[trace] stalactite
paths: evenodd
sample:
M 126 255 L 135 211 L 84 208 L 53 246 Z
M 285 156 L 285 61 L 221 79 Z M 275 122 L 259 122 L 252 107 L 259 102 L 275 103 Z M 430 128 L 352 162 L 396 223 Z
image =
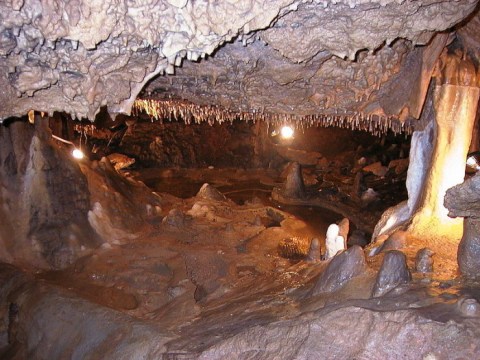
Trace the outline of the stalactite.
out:
M 287 124 L 300 128 L 315 126 L 328 127 L 336 127 L 367 131 L 376 136 L 380 136 L 390 130 L 397 134 L 402 133 L 411 134 L 414 129 L 413 124 L 409 122 L 402 123 L 398 118 L 390 116 L 389 117 L 363 113 L 359 112 L 339 114 L 337 109 L 329 113 L 302 115 L 270 113 L 262 111 L 240 112 L 231 111 L 218 106 L 207 106 L 194 104 L 186 101 L 175 100 L 136 99 L 131 113 L 136 117 L 142 112 L 146 113 L 152 120 L 160 121 L 165 120 L 171 121 L 176 120 L 183 120 L 186 124 L 207 122 L 210 126 L 216 122 L 220 124 L 227 121 L 231 123 L 235 120 L 239 120 L 256 123 L 258 121 L 266 122 L 273 125 L 278 126 Z

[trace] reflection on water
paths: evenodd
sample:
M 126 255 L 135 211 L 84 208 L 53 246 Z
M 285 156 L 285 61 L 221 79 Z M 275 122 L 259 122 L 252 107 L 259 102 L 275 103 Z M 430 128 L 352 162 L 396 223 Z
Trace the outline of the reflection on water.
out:
M 172 177 L 166 178 L 151 178 L 143 180 L 144 184 L 154 191 L 160 193 L 167 193 L 177 197 L 185 199 L 195 196 L 198 192 L 204 182 L 195 180 L 185 177 L 186 178 Z

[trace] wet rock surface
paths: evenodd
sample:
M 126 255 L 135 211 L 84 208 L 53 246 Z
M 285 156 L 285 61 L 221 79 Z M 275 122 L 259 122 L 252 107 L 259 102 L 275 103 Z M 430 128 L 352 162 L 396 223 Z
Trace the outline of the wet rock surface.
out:
M 424 273 L 429 273 L 433 272 L 434 259 L 432 258 L 434 254 L 432 250 L 427 248 L 423 248 L 418 251 L 415 258 L 415 268 L 417 272 Z
M 305 187 L 302 174 L 302 169 L 300 163 L 294 162 L 289 165 L 285 183 L 281 190 L 284 196 L 291 198 L 301 199 L 305 197 Z
M 340 253 L 334 257 L 330 261 L 324 272 L 321 275 L 316 282 L 311 294 L 316 295 L 327 292 L 332 292 L 338 290 L 354 277 L 361 275 L 368 269 L 363 251 L 359 246 L 354 246 Z
M 315 262 L 320 261 L 321 255 L 321 251 L 320 242 L 318 238 L 313 238 L 311 241 L 310 246 L 307 257 L 307 261 L 310 261 Z
M 448 281 L 440 282 L 433 273 L 428 284 L 414 276 L 412 285 L 382 297 L 370 299 L 383 254 L 365 259 L 361 248 L 353 247 L 327 261 L 305 261 L 313 238 L 319 239 L 315 253 L 319 253 L 328 225 L 337 223 L 343 217 L 337 214 L 331 217 L 318 208 L 303 208 L 297 217 L 268 200 L 269 190 L 262 196 L 236 202 L 228 199 L 238 194 L 222 187 L 225 183 L 235 190 L 241 180 L 253 174 L 271 187 L 279 182 L 275 173 L 226 169 L 161 169 L 156 171 L 166 176 L 157 180 L 173 179 L 163 188 L 182 187 L 181 179 L 188 173 L 198 185 L 190 195 L 179 198 L 163 193 L 154 193 L 126 173 L 120 174 L 106 158 L 99 161 L 81 163 L 79 167 L 88 184 L 89 200 L 89 224 L 102 238 L 98 245 L 63 269 L 21 271 L 12 265 L 0 265 L 0 358 L 41 358 L 56 359 L 80 357 L 121 358 L 230 358 L 235 357 L 278 358 L 278 353 L 287 358 L 312 358 L 331 350 L 336 358 L 386 358 L 408 358 L 440 351 L 476 359 L 479 351 L 473 339 L 478 338 L 478 286 L 455 279 L 453 271 Z M 349 177 L 340 175 L 348 170 L 346 158 L 355 158 L 350 154 L 326 162 L 321 183 L 330 181 L 338 187 Z M 285 248 L 296 256 L 282 258 L 278 247 L 290 240 Z M 406 340 L 421 339 L 418 347 L 406 346 Z M 213 184 L 208 191 L 196 192 L 206 182 Z M 305 172 L 311 178 L 315 170 L 307 168 Z M 379 180 L 368 174 L 365 181 Z M 150 169 L 145 174 L 153 176 L 154 171 Z M 367 344 L 359 351 L 358 343 Z M 409 264 L 416 254 L 409 254 Z
M 402 284 L 408 283 L 412 278 L 406 262 L 406 256 L 401 252 L 396 250 L 392 250 L 385 253 L 381 267 L 378 273 L 374 288 L 372 294 L 373 297 L 383 296 L 396 287 Z
M 407 245 L 407 235 L 406 231 L 398 230 L 388 237 L 382 245 L 379 250 L 379 252 L 386 252 L 392 250 L 399 250 L 403 248 Z
M 145 358 L 174 357 L 216 359 L 247 356 L 255 358 L 312 358 L 329 349 L 333 357 L 346 359 L 361 355 L 367 358 L 407 358 L 440 352 L 475 358 L 480 350 L 473 345 L 480 329 L 475 301 L 461 301 L 461 296 L 453 291 L 441 297 L 426 295 L 427 290 L 413 290 L 370 300 L 375 280 L 373 270 L 379 269 L 378 261 L 369 259 L 369 269 L 361 249 L 355 246 L 337 255 L 328 262 L 281 258 L 277 246 L 285 239 L 297 237 L 308 247 L 312 238 L 323 236 L 328 225 L 316 232 L 288 213 L 262 204 L 260 200 L 243 205 L 197 196 L 183 200 L 159 193 L 160 212 L 146 216 L 148 226 L 137 228 L 134 239 L 125 238 L 118 244 L 109 242 L 64 270 L 28 275 L 11 266 L 0 265 L 0 320 L 0 348 L 0 357 L 25 357 L 24 349 L 29 349 L 28 357 L 50 358 L 99 356 L 103 358 Z M 140 211 L 123 203 L 135 195 L 145 203 L 153 200 L 144 193 L 145 188 L 131 180 L 120 181 L 107 163 L 100 162 L 96 171 L 107 171 L 106 182 L 124 195 L 111 197 L 126 214 Z M 476 292 L 465 289 L 466 299 L 478 299 Z M 420 347 L 406 346 L 413 338 L 418 339 Z M 108 202 L 104 199 L 102 203 L 109 212 Z M 367 344 L 359 352 L 358 343 Z M 93 182 L 95 172 L 87 176 Z M 101 200 L 99 191 L 94 197 Z
M 465 217 L 463 236 L 459 245 L 457 259 L 459 268 L 463 275 L 474 278 L 480 276 L 480 222 L 479 217 L 480 213 L 480 209 L 478 205 L 480 184 L 480 175 L 476 175 L 462 183 L 448 190 L 445 199 L 445 206 L 448 208 L 450 216 L 456 216 Z

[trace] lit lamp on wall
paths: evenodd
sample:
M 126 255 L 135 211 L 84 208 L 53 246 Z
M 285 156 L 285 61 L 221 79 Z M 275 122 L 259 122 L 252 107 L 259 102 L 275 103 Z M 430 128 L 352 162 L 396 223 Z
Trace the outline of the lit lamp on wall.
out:
M 72 152 L 72 156 L 76 159 L 80 160 L 84 158 L 84 153 L 80 150 L 82 149 L 74 148 L 74 150 Z
M 62 142 L 73 146 L 73 149 L 71 153 L 74 158 L 78 160 L 82 160 L 85 156 L 81 148 L 77 148 L 73 142 L 69 141 L 54 135 L 52 135 L 52 138 Z
M 480 151 L 477 151 L 467 154 L 466 167 L 467 173 L 474 173 L 480 170 Z
M 292 139 L 294 134 L 294 131 L 292 127 L 288 126 L 283 126 L 280 131 L 280 134 L 283 139 Z
M 291 126 L 285 125 L 280 128 L 278 130 L 278 128 L 273 131 L 272 130 L 271 136 L 274 140 L 275 143 L 280 144 L 287 145 L 291 144 L 294 138 L 294 130 Z

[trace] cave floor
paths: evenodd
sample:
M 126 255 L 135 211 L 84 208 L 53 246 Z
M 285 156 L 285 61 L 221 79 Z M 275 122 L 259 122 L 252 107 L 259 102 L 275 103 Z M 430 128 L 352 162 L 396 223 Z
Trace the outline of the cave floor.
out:
M 480 354 L 480 309 L 464 307 L 464 299 L 480 299 L 480 284 L 462 281 L 457 275 L 454 261 L 442 251 L 435 255 L 435 272 L 428 274 L 413 273 L 413 280 L 378 298 L 371 296 L 377 273 L 381 265 L 383 254 L 367 258 L 368 270 L 345 283 L 338 291 L 312 295 L 312 290 L 329 261 L 307 261 L 303 259 L 311 238 L 319 237 L 322 249 L 326 227 L 343 216 L 318 207 L 303 207 L 303 218 L 276 206 L 268 198 L 267 189 L 279 184 L 273 174 L 234 174 L 230 171 L 218 172 L 210 169 L 197 172 L 197 185 L 209 180 L 207 173 L 217 180 L 217 186 L 229 195 L 236 182 L 243 183 L 250 199 L 236 198 L 237 203 L 221 196 L 213 189 L 184 199 L 160 194 L 166 201 L 161 213 L 150 217 L 147 226 L 120 242 L 107 243 L 62 271 L 37 272 L 31 282 L 43 289 L 41 294 L 57 291 L 53 306 L 60 309 L 73 298 L 85 300 L 95 309 L 109 309 L 161 330 L 163 340 L 158 342 L 164 357 L 181 359 L 272 358 L 315 358 L 319 352 L 327 352 L 324 358 L 421 358 L 429 354 L 456 353 L 461 346 L 465 354 Z M 409 243 L 405 251 L 410 269 L 414 269 L 414 255 L 422 243 Z M 158 171 L 149 170 L 137 177 L 152 187 L 158 179 Z M 166 186 L 178 185 L 180 178 L 171 171 L 161 176 L 171 179 Z M 294 246 L 282 248 L 278 245 L 286 239 L 295 239 Z M 77 312 L 89 313 L 87 305 L 80 301 Z M 46 314 L 42 321 L 35 319 L 37 326 L 47 326 Z M 34 317 L 50 310 L 44 304 Z M 93 334 L 99 330 L 94 323 L 88 327 Z M 194 175 L 185 181 L 187 187 L 195 181 Z M 9 349 L 2 353 L 9 356 L 17 353 Z M 447 335 L 454 342 L 443 344 Z M 128 338 L 129 331 L 119 326 Z M 68 345 L 72 349 L 79 344 L 74 343 Z M 127 340 L 118 335 L 121 342 Z

